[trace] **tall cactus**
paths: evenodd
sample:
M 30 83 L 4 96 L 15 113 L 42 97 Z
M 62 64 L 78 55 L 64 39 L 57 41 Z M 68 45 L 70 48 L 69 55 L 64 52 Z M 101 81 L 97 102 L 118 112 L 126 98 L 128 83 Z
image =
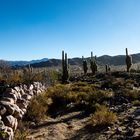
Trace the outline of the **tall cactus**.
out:
M 87 62 L 84 58 L 84 56 L 82 56 L 83 64 L 84 75 L 85 74 L 86 74 L 88 69 Z
M 105 64 L 107 65 L 105 65 L 106 73 L 110 72 L 110 70 L 111 70 L 109 65 Z
M 90 67 L 93 75 L 94 74 L 97 72 L 97 66 L 96 59 L 96 55 L 94 61 L 93 59 L 93 52 L 91 52 Z
M 129 72 L 132 65 L 132 56 L 128 55 L 128 49 L 126 47 L 126 58 L 125 62 L 126 60 L 127 72 Z
M 62 51 L 62 83 L 67 83 L 68 81 L 69 76 L 68 69 L 68 64 L 67 53 L 64 53 L 64 51 Z

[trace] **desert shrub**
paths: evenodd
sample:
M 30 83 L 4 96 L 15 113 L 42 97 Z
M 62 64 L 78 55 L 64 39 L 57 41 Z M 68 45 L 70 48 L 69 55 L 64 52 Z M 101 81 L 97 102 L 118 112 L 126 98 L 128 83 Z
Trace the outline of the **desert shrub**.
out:
M 26 140 L 27 138 L 26 137 L 28 136 L 29 132 L 28 130 L 20 130 L 18 129 L 15 133 L 15 137 L 14 135 L 15 140 Z
M 61 76 L 60 72 L 53 69 L 51 69 L 46 71 L 45 70 L 45 75 L 47 79 L 47 80 L 49 83 L 49 84 L 53 85 L 54 84 L 59 80 Z
M 138 100 L 134 100 L 133 102 L 132 100 L 132 104 L 135 106 L 140 106 L 140 101 Z
M 47 80 L 45 76 L 45 73 L 43 71 L 36 69 L 22 68 L 24 69 L 17 69 L 19 70 L 12 69 L 8 70 L 10 71 L 5 74 L 4 72 L 2 73 L 0 73 L 0 81 L 5 81 L 6 83 L 7 84 L 11 86 L 13 86 L 24 83 L 25 84 L 29 84 L 37 81 L 40 82 L 45 82 L 45 79 L 47 82 L 48 78 Z
M 8 134 L 6 132 L 2 131 L 0 131 L 0 138 L 3 140 L 8 139 Z
M 85 82 L 74 82 L 76 83 L 72 83 L 70 86 L 70 90 L 72 91 L 79 92 L 83 92 L 90 93 L 94 91 L 96 90 L 94 89 L 96 89 L 94 84 L 89 84 Z
M 54 100 L 57 98 L 57 99 L 60 98 L 63 100 L 69 101 L 73 101 L 75 102 L 80 100 L 80 101 L 85 98 L 87 98 L 87 95 L 93 92 L 93 89 L 89 86 L 91 85 L 87 85 L 86 83 L 86 85 L 82 87 L 83 86 L 77 86 L 77 84 L 73 83 L 65 85 L 60 84 L 56 84 L 56 85 L 49 88 L 48 87 L 48 91 L 47 91 L 49 96 Z
M 43 93 L 33 98 L 30 103 L 28 107 L 27 112 L 25 115 L 25 120 L 30 121 L 36 122 L 37 123 L 46 117 L 49 103 L 50 103 L 47 94 L 43 94 Z
M 7 80 L 7 83 L 11 86 L 13 86 L 19 84 L 23 82 L 21 74 L 21 72 L 17 70 L 12 70 Z
M 20 120 L 18 124 L 18 127 L 16 131 L 15 130 L 14 139 L 17 140 L 26 140 L 28 135 L 29 135 L 29 123 L 24 121 Z
M 140 73 L 140 71 L 139 67 L 136 69 L 130 69 L 130 73 Z
M 31 68 L 30 65 L 27 67 L 23 68 L 22 75 L 23 83 L 28 84 L 33 83 L 35 81 L 39 81 L 41 77 L 41 73 L 40 72 L 35 70 L 35 68 L 34 70 L 32 66 Z
M 83 87 L 88 85 L 88 83 L 79 81 L 74 83 L 73 82 L 73 86 Z
M 88 84 L 85 82 L 79 82 L 75 83 L 72 83 L 64 85 L 60 84 L 57 84 L 53 86 L 48 88 L 47 92 L 48 96 L 52 99 L 53 103 L 51 107 L 51 110 L 58 109 L 58 108 L 62 109 L 62 108 L 67 106 L 67 104 L 71 103 L 75 103 L 79 106 L 83 106 L 87 109 L 92 111 L 96 110 L 95 109 L 94 105 L 97 103 L 104 104 L 104 101 L 108 101 L 114 94 L 112 91 L 106 90 L 107 91 L 97 89 L 96 91 L 96 87 L 93 85 L 95 84 Z
M 132 100 L 136 100 L 140 99 L 140 91 L 138 90 L 134 90 L 124 89 L 122 95 L 123 96 L 129 100 L 132 101 L 130 100 L 134 101 Z
M 85 92 L 72 92 L 74 91 L 70 92 L 65 96 L 65 99 L 68 103 L 73 102 L 79 104 L 83 101 L 88 101 L 88 97 L 89 95 Z
M 100 104 L 104 102 L 102 101 L 106 101 L 115 95 L 114 94 L 112 91 L 104 90 L 99 90 L 95 91 L 92 95 L 91 93 L 90 96 L 88 98 L 89 102 L 93 102 L 93 101 L 97 103 L 101 103 Z
M 40 71 L 36 72 L 35 72 L 31 82 L 35 82 L 36 81 L 41 82 L 45 82 L 46 78 L 45 80 L 45 76 L 44 72 Z
M 124 84 L 125 87 L 128 87 L 132 85 L 132 87 L 135 83 L 135 81 L 131 79 L 127 79 Z
M 0 73 L 3 79 L 3 80 L 7 81 L 7 80 L 9 77 L 10 71 L 11 73 L 11 68 L 8 62 L 4 60 L 0 60 Z
M 98 105 L 97 108 L 97 109 L 93 115 L 91 115 L 91 121 L 94 126 L 98 125 L 101 126 L 107 126 L 114 123 L 117 119 L 117 118 L 116 114 L 110 111 L 109 110 L 107 107 L 102 105 Z

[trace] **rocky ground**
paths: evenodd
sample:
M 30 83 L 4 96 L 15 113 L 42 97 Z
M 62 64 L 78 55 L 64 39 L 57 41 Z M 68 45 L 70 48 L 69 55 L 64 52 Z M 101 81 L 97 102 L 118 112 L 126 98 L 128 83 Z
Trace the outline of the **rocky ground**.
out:
M 60 112 L 56 112 L 54 116 L 49 117 L 44 121 L 43 121 L 38 124 L 33 124 L 31 128 L 29 130 L 29 134 L 27 137 L 28 140 L 35 140 L 33 139 L 40 140 L 140 140 L 140 104 L 135 105 L 131 102 L 131 96 L 128 98 L 124 98 L 120 93 L 124 90 L 124 86 L 128 91 L 131 90 L 135 95 L 135 91 L 139 93 L 140 89 L 140 75 L 138 74 L 129 74 L 121 72 L 121 73 L 117 72 L 116 73 L 108 74 L 100 74 L 95 77 L 89 76 L 91 75 L 80 77 L 71 77 L 70 81 L 83 81 L 89 83 L 99 84 L 102 86 L 98 87 L 103 90 L 112 90 L 116 94 L 113 99 L 110 100 L 109 106 L 110 110 L 117 114 L 117 121 L 113 124 L 109 126 L 94 126 L 91 122 L 90 118 L 90 113 L 88 113 L 84 110 L 82 108 L 78 109 L 76 108 L 75 104 L 69 104 L 68 107 Z M 140 98 L 138 97 L 138 102 Z M 114 80 L 110 79 L 114 78 Z
M 30 130 L 29 136 L 26 138 L 29 140 L 35 140 L 33 139 L 40 140 L 140 140 L 140 105 L 139 107 L 135 107 L 128 103 L 128 104 L 119 105 L 111 108 L 118 113 L 118 120 L 114 125 L 107 127 L 96 127 L 91 124 L 90 120 L 90 116 L 88 115 L 83 111 L 74 111 L 73 109 L 69 112 L 62 112 L 55 118 L 48 118 L 44 121 L 42 122 L 38 125 L 33 126 Z

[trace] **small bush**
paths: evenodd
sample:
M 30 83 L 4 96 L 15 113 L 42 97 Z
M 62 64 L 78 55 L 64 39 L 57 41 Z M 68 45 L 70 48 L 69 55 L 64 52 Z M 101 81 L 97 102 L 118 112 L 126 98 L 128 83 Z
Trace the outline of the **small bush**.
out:
M 138 90 L 134 90 L 126 89 L 124 90 L 123 91 L 122 96 L 123 96 L 129 100 L 131 101 L 138 100 L 140 99 L 140 91 Z
M 15 140 L 26 140 L 27 135 L 28 137 L 29 131 L 27 130 L 22 130 L 24 129 L 20 130 L 18 129 L 15 133 L 15 137 L 14 135 Z
M 26 138 L 29 134 L 29 123 L 27 122 L 23 122 L 25 121 L 20 120 L 18 124 L 18 128 L 15 132 L 14 137 L 15 140 L 26 140 Z
M 0 138 L 3 140 L 7 139 L 8 138 L 8 134 L 6 132 L 2 131 L 0 131 Z
M 133 102 L 132 100 L 132 104 L 135 106 L 140 106 L 140 101 L 138 100 L 134 100 Z
M 25 115 L 26 120 L 28 121 L 32 121 L 37 123 L 46 117 L 48 108 L 48 103 L 49 105 L 48 99 L 49 101 L 47 94 L 43 94 L 43 93 L 33 98 L 28 107 L 27 112 Z
M 111 91 L 105 90 L 107 91 L 102 90 L 98 90 L 96 91 L 87 98 L 89 98 L 89 102 L 93 102 L 94 100 L 94 102 L 102 104 L 103 102 L 109 99 L 109 98 L 114 96 L 114 93 Z
M 101 126 L 105 126 L 106 125 L 107 126 L 114 123 L 117 119 L 117 118 L 116 114 L 110 111 L 109 110 L 108 108 L 102 105 L 100 107 L 100 104 L 97 108 L 97 109 L 93 115 L 91 115 L 91 119 L 92 123 L 95 127 L 97 125 Z
M 68 104 L 72 102 L 77 104 L 78 105 L 85 105 L 86 108 L 90 108 L 90 111 L 92 107 L 94 111 L 94 104 L 97 103 L 103 104 L 104 101 L 108 101 L 110 97 L 114 96 L 114 93 L 112 91 L 106 90 L 107 91 L 96 89 L 96 88 L 94 84 L 89 84 L 85 82 L 78 82 L 76 83 L 72 83 L 65 85 L 59 84 L 55 84 L 57 85 L 48 88 L 47 92 L 48 96 L 52 99 L 53 103 L 52 105 L 53 107 L 51 108 L 59 108 L 64 107 Z

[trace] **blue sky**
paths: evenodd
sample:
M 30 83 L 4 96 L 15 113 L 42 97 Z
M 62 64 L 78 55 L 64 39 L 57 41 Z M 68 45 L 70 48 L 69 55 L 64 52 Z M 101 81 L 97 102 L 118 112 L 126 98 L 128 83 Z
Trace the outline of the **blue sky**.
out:
M 128 48 L 130 53 L 140 53 L 140 0 L 0 0 L 0 59 L 13 60 L 28 60 L 44 58 L 44 57 L 51 58 L 61 58 L 61 51 L 64 50 L 67 52 L 69 57 L 73 57 L 90 56 L 90 52 L 93 51 L 93 54 L 99 56 L 106 54 L 111 55 L 125 54 L 125 47 Z

